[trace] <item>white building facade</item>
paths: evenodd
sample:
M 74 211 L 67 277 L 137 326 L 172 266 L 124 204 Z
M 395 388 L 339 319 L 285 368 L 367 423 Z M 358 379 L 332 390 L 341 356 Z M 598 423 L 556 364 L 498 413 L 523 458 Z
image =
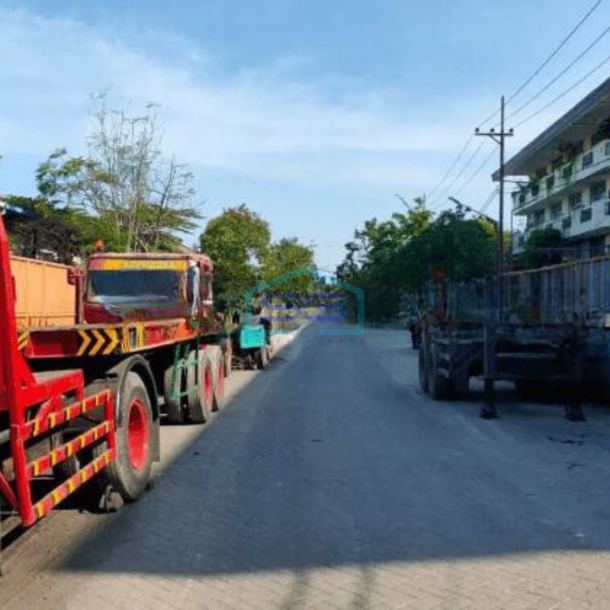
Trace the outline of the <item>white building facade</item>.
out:
M 517 253 L 535 230 L 548 228 L 560 231 L 566 247 L 562 247 L 565 258 L 593 256 L 610 251 L 610 79 L 608 79 L 505 164 L 505 175 L 518 182 L 518 186 L 512 193 L 514 215 L 526 218 L 526 229 L 518 238 L 516 247 Z

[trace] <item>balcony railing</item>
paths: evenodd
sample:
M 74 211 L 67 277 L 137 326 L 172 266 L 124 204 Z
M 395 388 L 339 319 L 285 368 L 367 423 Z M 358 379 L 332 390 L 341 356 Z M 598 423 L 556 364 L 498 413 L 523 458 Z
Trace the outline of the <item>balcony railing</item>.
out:
M 610 169 L 610 141 L 607 140 L 597 144 L 589 151 L 577 155 L 570 161 L 556 168 L 552 173 L 531 182 L 513 193 L 513 206 L 516 211 L 521 211 L 525 208 L 547 199 L 549 197 L 560 193 L 571 185 L 576 183 L 606 168 Z

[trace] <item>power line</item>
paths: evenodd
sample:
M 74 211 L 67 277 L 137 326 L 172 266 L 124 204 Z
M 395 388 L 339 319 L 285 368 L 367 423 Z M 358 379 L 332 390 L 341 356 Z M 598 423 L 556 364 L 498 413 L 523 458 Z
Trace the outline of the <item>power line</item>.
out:
M 534 95 L 531 97 L 507 117 L 507 119 L 511 119 L 520 113 L 542 94 L 550 88 L 554 84 L 591 50 L 598 42 L 610 32 L 610 26 L 608 26 L 602 33 L 595 38 L 593 42 L 586 47 L 577 57 L 556 76 Z
M 472 133 L 466 141 L 455 160 L 440 180 L 428 195 L 429 198 L 432 199 L 435 193 L 442 185 L 449 176 L 453 170 L 457 165 L 464 155 L 467 149 L 471 143 L 474 139 L 474 135 Z
M 539 115 L 551 106 L 571 92 L 596 72 L 603 67 L 606 63 L 610 62 L 610 54 L 600 63 L 556 97 L 535 112 L 529 115 L 514 127 L 517 128 Z
M 458 189 L 456 192 L 456 195 L 459 195 L 481 172 L 488 163 L 493 156 L 495 152 L 495 148 L 490 151 L 489 155 L 486 156 L 483 161 L 477 168 Z
M 498 187 L 494 187 L 490 194 L 480 209 L 480 213 L 485 213 L 486 211 L 491 205 L 499 194 L 499 190 Z
M 596 0 L 594 3 L 568 34 L 543 62 L 538 67 L 508 98 L 506 101 L 507 104 L 511 102 L 519 93 L 525 89 L 540 72 L 544 69 L 575 34 L 601 4 L 604 0 Z M 499 109 L 495 111 L 487 118 L 478 124 L 483 125 L 499 114 Z
M 480 145 L 466 162 L 447 187 L 435 198 L 435 195 L 460 163 L 473 140 L 473 134 L 466 141 L 456 158 L 428 196 L 431 201 L 434 199 L 430 207 L 437 207 L 439 203 L 459 179 L 474 160 L 481 149 Z M 598 8 L 604 0 L 596 0 L 584 15 L 551 53 L 521 85 L 509 96 L 507 103 L 511 101 L 523 91 L 553 59 Z M 574 60 L 555 78 L 518 110 L 519 113 L 551 86 L 566 72 L 572 68 L 581 58 L 607 34 L 608 29 L 600 35 Z M 499 114 L 501 110 L 497 109 L 489 116 L 478 124 L 483 125 Z M 586 77 L 574 86 L 575 87 L 583 81 Z M 515 116 L 517 111 L 510 116 Z M 559 97 L 552 102 L 558 101 Z M 546 109 L 542 108 L 539 113 Z M 527 119 L 533 118 L 535 114 Z M 522 125 L 525 121 L 516 126 Z M 484 166 L 487 160 L 482 165 Z
M 481 142 L 469 157 L 465 164 L 452 180 L 450 184 L 438 195 L 435 201 L 430 203 L 430 209 L 438 206 L 439 202 L 443 202 L 446 194 L 452 189 L 455 184 L 461 177 L 472 163 L 478 154 L 482 147 L 484 142 L 482 140 Z

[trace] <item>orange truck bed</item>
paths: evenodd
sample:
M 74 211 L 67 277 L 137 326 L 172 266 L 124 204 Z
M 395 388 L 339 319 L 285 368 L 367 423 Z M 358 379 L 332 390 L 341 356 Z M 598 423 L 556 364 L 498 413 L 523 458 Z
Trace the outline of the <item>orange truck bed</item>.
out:
M 68 266 L 54 263 L 15 256 L 11 256 L 11 271 L 14 279 L 16 301 L 15 305 L 17 326 L 19 330 L 33 328 L 61 326 L 70 326 L 76 324 L 76 287 L 68 282 L 68 274 L 72 268 Z

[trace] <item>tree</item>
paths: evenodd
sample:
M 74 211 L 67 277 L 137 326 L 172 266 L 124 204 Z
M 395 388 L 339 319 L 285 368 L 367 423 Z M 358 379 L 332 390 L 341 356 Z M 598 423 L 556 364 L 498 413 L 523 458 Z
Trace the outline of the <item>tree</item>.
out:
M 256 286 L 263 281 L 263 266 L 270 252 L 270 231 L 268 223 L 244 204 L 224 210 L 221 215 L 209 221 L 200 239 L 201 250 L 211 257 L 215 266 L 215 290 L 219 309 L 228 310 L 243 306 L 246 291 Z
M 466 218 L 464 211 L 459 206 L 454 210 L 443 211 L 435 220 L 430 211 L 426 209 L 424 200 L 420 198 L 415 201 L 415 206 L 407 214 L 394 214 L 391 220 L 380 223 L 375 219 L 366 222 L 363 229 L 355 232 L 354 240 L 346 245 L 346 257 L 337 270 L 337 276 L 341 281 L 364 289 L 365 310 L 368 321 L 377 322 L 393 318 L 402 309 L 405 293 L 418 291 L 424 283 L 434 278 L 447 277 L 463 280 L 486 275 L 493 271 L 495 264 L 495 229 L 483 220 Z M 355 317 L 356 301 L 352 293 L 345 292 L 352 316 Z
M 314 251 L 312 247 L 300 243 L 296 237 L 284 238 L 272 245 L 264 266 L 264 280 L 269 281 L 303 268 L 315 270 Z M 280 292 L 284 294 L 298 294 L 301 298 L 312 293 L 314 285 L 314 279 L 311 275 L 304 273 L 271 288 L 268 292 Z
M 193 175 L 173 158 L 168 160 L 162 157 L 160 149 L 162 139 L 154 106 L 149 103 L 143 116 L 131 117 L 123 110 L 108 109 L 105 94 L 93 97 L 93 127 L 88 139 L 88 154 L 84 156 L 70 157 L 65 149 L 57 149 L 38 169 L 37 178 L 41 195 L 54 204 L 71 209 L 78 209 L 95 218 L 113 233 L 112 241 L 120 251 L 142 251 L 170 249 L 177 233 L 187 233 L 195 229 L 201 217 L 192 185 Z
M 525 269 L 534 269 L 549 265 L 560 263 L 562 259 L 562 252 L 563 239 L 560 231 L 556 229 L 548 228 L 533 230 L 525 244 L 524 249 L 520 257 L 521 266 Z

